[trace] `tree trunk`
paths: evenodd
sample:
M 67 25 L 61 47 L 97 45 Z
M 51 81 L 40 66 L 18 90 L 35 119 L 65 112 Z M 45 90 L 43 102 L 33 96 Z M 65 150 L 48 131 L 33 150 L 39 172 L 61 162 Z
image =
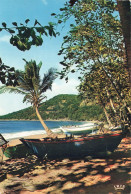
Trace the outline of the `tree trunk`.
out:
M 109 97 L 110 104 L 114 113 L 116 114 L 116 109 L 115 108 L 112 100 L 108 90 L 106 88 L 108 99 Z
M 131 85 L 131 53 L 130 38 L 130 1 L 128 0 L 124 1 L 120 0 L 117 0 L 117 5 L 119 13 L 122 26 L 122 28 L 124 39 L 125 44 L 126 56 L 126 61 L 129 74 L 130 87 Z
M 37 116 L 40 121 L 48 136 L 52 138 L 56 138 L 57 137 L 47 126 L 43 120 L 39 112 L 37 107 L 35 108 Z
M 113 126 L 109 118 L 109 116 L 106 110 L 105 105 L 102 100 L 100 97 L 100 100 L 103 107 L 106 118 L 110 128 L 111 127 Z
M 124 98 L 120 92 L 118 90 L 111 76 L 108 75 L 108 73 L 103 66 L 104 65 L 100 62 L 98 63 L 102 64 L 102 68 L 108 78 L 116 92 L 119 97 L 119 98 L 123 103 L 125 107 L 125 109 L 129 120 L 129 117 L 131 113 L 130 107 L 128 107 L 126 102 Z
M 105 108 L 106 107 L 103 107 L 106 118 L 110 128 L 111 126 L 112 128 L 112 124 L 109 118 L 109 116 Z

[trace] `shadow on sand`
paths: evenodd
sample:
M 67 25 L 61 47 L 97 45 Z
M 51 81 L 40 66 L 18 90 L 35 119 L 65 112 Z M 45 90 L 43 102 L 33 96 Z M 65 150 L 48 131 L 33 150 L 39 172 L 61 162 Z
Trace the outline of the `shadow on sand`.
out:
M 117 150 L 111 155 L 107 158 L 93 158 L 93 159 L 89 157 L 85 159 L 71 160 L 67 159 L 61 160 L 40 160 L 36 157 L 32 155 L 25 158 L 15 159 L 11 159 L 0 165 L 0 182 L 0 192 L 8 194 L 18 193 L 25 194 L 31 193 L 35 191 L 35 193 L 68 193 L 72 194 L 83 193 L 96 194 L 94 193 L 107 194 L 113 194 L 118 192 L 127 194 L 130 193 L 129 183 L 130 181 L 130 167 L 131 163 L 129 149 L 130 141 L 129 137 L 122 140 L 122 141 Z M 121 188 L 116 187 L 119 185 Z

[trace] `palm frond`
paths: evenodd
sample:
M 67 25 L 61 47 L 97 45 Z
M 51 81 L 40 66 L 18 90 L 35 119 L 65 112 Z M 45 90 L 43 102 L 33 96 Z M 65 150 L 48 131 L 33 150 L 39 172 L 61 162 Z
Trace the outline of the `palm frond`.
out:
M 25 95 L 23 100 L 23 104 L 24 102 L 31 103 L 32 105 L 33 101 L 33 96 L 29 93 Z
M 28 62 L 26 61 L 24 76 L 21 76 L 20 79 L 20 83 L 24 89 L 25 90 L 31 90 L 29 91 L 33 90 L 38 91 L 39 89 L 40 81 L 40 77 L 39 73 L 42 63 L 40 62 L 37 66 L 36 62 L 31 60 L 32 61 Z
M 35 77 L 33 79 L 32 77 L 32 82 L 34 91 L 38 92 L 39 90 L 40 84 L 40 80 Z
M 56 79 L 56 71 L 54 68 L 50 68 L 46 74 L 45 73 L 43 79 L 41 82 L 40 75 L 40 71 L 42 64 L 42 62 L 41 62 L 37 65 L 35 61 L 29 61 L 29 62 L 25 60 L 26 63 L 24 71 L 17 70 L 16 73 L 18 80 L 18 85 L 17 87 L 9 86 L 4 86 L 0 87 L 0 94 L 6 92 L 20 94 L 25 95 L 23 101 L 24 102 L 31 103 L 34 107 L 38 107 L 39 105 L 46 97 L 43 93 L 47 91 L 49 89 L 51 89 L 53 81 Z
M 41 93 L 43 93 L 47 91 L 49 88 L 51 91 L 53 81 L 55 80 L 57 76 L 56 75 L 56 69 L 52 68 L 51 67 L 45 75 L 44 73 L 44 75 L 41 86 L 40 85 L 40 89 Z
M 41 60 L 40 63 L 38 65 L 38 70 L 40 71 L 42 64 Z M 39 73 L 39 72 L 38 71 L 38 73 Z
M 42 101 L 46 98 L 48 98 L 44 95 L 43 97 L 42 94 L 39 98 L 38 104 L 42 103 Z
M 0 94 L 7 92 L 12 93 L 20 94 L 25 95 L 26 93 L 18 87 L 8 86 L 1 86 L 0 89 Z

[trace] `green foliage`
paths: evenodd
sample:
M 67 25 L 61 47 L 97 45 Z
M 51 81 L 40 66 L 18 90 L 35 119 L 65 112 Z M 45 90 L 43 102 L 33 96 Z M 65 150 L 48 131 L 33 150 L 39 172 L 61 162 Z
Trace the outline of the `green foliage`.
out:
M 32 61 L 32 60 L 28 62 L 25 60 L 26 63 L 24 71 L 17 70 L 16 73 L 18 84 L 19 85 L 15 87 L 11 86 L 1 86 L 0 89 L 0 93 L 8 92 L 13 93 L 11 92 L 17 93 L 25 95 L 24 96 L 23 102 L 31 103 L 35 109 L 37 106 L 37 109 L 39 105 L 46 96 L 43 94 L 49 89 L 51 89 L 52 84 L 55 78 L 56 78 L 55 69 L 51 68 L 48 71 L 44 76 L 42 80 L 40 77 L 40 69 L 42 65 L 41 61 L 38 65 L 37 65 L 35 61 Z
M 48 36 L 49 33 L 49 36 L 55 36 L 56 38 L 56 34 L 54 30 L 53 23 L 49 23 L 49 25 L 47 26 L 42 26 L 36 19 L 34 25 L 32 27 L 28 26 L 28 24 L 30 20 L 28 19 L 26 19 L 25 22 L 25 24 L 20 23 L 20 25 L 17 24 L 17 22 L 12 22 L 13 26 L 14 27 L 7 27 L 7 25 L 4 21 L 2 24 L 2 26 L 4 27 L 0 28 L 0 31 L 4 30 L 8 32 L 11 35 L 10 42 L 13 46 L 16 46 L 19 50 L 24 51 L 28 50 L 34 45 L 38 46 L 42 45 L 43 42 L 42 35 Z
M 112 1 L 99 0 L 95 1 L 89 0 L 70 0 L 70 2 L 65 4 L 64 8 L 60 9 L 61 13 L 54 16 L 59 22 L 60 18 L 63 23 L 70 18 L 74 19 L 74 22 L 70 25 L 70 29 L 67 35 L 63 39 L 63 43 L 59 52 L 58 55 L 63 55 L 64 60 L 59 63 L 64 67 L 60 74 L 60 79 L 64 78 L 68 81 L 68 74 L 69 72 L 73 73 L 79 70 L 80 74 L 79 78 L 81 82 L 79 89 L 81 96 L 85 99 L 86 97 L 88 101 L 95 99 L 103 108 L 108 121 L 108 122 L 116 120 L 128 124 L 130 123 L 130 116 L 131 112 L 129 106 L 130 101 L 129 98 L 129 77 L 128 70 L 125 66 L 125 62 L 126 60 L 125 55 L 125 51 L 122 32 L 122 27 L 118 17 L 117 6 L 116 1 L 110 0 Z M 114 124 L 120 124 L 119 122 Z
M 124 122 L 123 117 L 123 116 L 126 117 L 125 106 L 128 106 L 130 101 L 129 98 L 129 94 L 130 90 L 128 82 L 128 74 L 126 70 L 123 65 L 117 64 L 119 65 L 115 65 L 115 68 L 112 74 L 114 78 L 112 81 L 112 77 L 110 77 L 106 76 L 106 73 L 104 69 L 100 68 L 100 66 L 98 65 L 93 66 L 90 72 L 85 75 L 79 87 L 79 91 L 82 97 L 86 99 L 86 101 L 89 101 L 95 99 L 97 103 L 101 105 L 103 108 L 107 109 L 107 111 L 109 115 L 110 121 L 115 124 L 119 123 Z M 127 105 L 125 104 L 124 106 L 125 100 L 127 103 Z M 118 98 L 119 96 L 121 97 L 122 98 Z M 121 95 L 121 93 L 124 95 Z
M 32 151 L 29 151 L 31 150 L 27 148 L 22 144 L 20 144 L 16 146 L 7 147 L 4 152 L 4 155 L 9 158 L 21 158 L 29 156 L 27 155 L 32 155 Z
M 16 47 L 21 51 L 25 51 L 30 49 L 33 46 L 40 46 L 43 44 L 43 40 L 42 36 L 48 36 L 48 35 L 52 37 L 52 36 L 56 37 L 57 33 L 54 30 L 54 24 L 50 22 L 49 22 L 47 26 L 42 26 L 36 19 L 33 26 L 28 26 L 28 24 L 30 20 L 26 18 L 25 23 L 26 24 L 19 23 L 21 24 L 17 24 L 17 22 L 12 22 L 13 27 L 7 27 L 7 25 L 4 21 L 2 24 L 2 26 L 0 29 L 0 33 L 1 31 L 5 31 L 7 32 L 11 35 L 10 40 L 10 44 L 11 44 Z M 17 80 L 17 78 L 15 74 L 15 69 L 10 67 L 3 64 L 1 58 L 0 59 L 0 80 L 2 84 L 11 85 L 9 86 L 14 86 L 18 85 Z
M 40 113 L 43 119 L 46 120 L 50 119 L 51 120 L 59 120 L 63 119 L 72 120 L 77 120 L 81 121 L 88 120 L 104 120 L 103 112 L 102 108 L 98 105 L 95 104 L 91 105 L 85 105 L 81 106 L 81 99 L 76 95 L 58 95 L 47 101 L 41 104 L 39 108 Z M 26 119 L 24 120 L 29 119 L 27 120 L 37 119 L 36 115 L 34 110 L 30 107 L 19 111 L 2 116 L 0 116 L 0 119 Z
M 0 57 L 0 80 L 2 84 L 6 84 L 8 87 L 8 85 L 12 86 L 16 86 L 18 84 L 17 79 L 15 72 L 15 71 L 14 67 L 10 67 L 5 65 L 4 64 L 1 59 Z
M 121 59 L 117 56 L 121 56 L 122 50 L 120 47 L 122 48 L 122 35 L 121 26 L 120 22 L 117 17 L 113 16 L 116 15 L 116 3 L 113 1 L 108 2 L 99 0 L 97 1 L 86 0 L 82 0 L 76 2 L 74 6 L 69 6 L 68 2 L 62 10 L 61 8 L 61 13 L 55 16 L 58 20 L 58 22 L 61 17 L 62 22 L 66 22 L 71 16 L 74 20 L 74 23 L 70 25 L 70 29 L 67 35 L 63 39 L 63 43 L 59 52 L 58 55 L 64 55 L 64 60 L 60 63 L 63 67 L 61 74 L 61 78 L 66 77 L 68 72 L 74 73 L 77 69 L 81 71 L 82 77 L 85 72 L 90 71 L 90 67 L 97 62 L 104 66 L 106 63 L 107 67 L 112 59 L 114 63 L 116 60 L 121 61 Z
M 44 93 L 49 89 L 51 89 L 52 85 L 53 82 L 56 77 L 55 69 L 51 68 L 48 71 L 44 76 L 42 80 L 40 77 L 40 69 L 42 65 L 41 61 L 38 65 L 37 65 L 35 61 L 32 61 L 32 60 L 28 62 L 25 60 L 26 63 L 24 71 L 19 71 L 19 69 L 16 73 L 18 82 L 18 86 L 15 87 L 11 86 L 7 86 L 5 85 L 0 87 L 0 93 L 8 92 L 12 93 L 10 92 L 21 94 L 25 95 L 24 96 L 23 102 L 31 103 L 36 112 L 37 116 L 48 135 L 53 137 L 51 130 L 49 129 L 48 128 L 42 119 L 40 114 L 38 110 L 38 108 L 40 104 L 46 97 Z

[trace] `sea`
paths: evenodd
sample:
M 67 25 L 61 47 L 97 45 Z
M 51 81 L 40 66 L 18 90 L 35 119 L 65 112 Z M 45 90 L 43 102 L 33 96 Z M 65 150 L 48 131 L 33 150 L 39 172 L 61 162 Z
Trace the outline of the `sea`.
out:
M 45 134 L 45 131 L 40 122 L 41 121 L 12 121 L 14 120 L 8 121 L 2 121 L 1 119 L 0 124 L 0 132 L 6 140 L 14 139 L 17 138 L 21 138 L 26 136 L 42 134 Z M 89 126 L 93 123 L 89 122 L 85 122 L 69 121 L 45 121 L 46 125 L 53 131 L 56 132 L 60 132 L 60 128 L 64 126 L 82 126 L 82 125 L 84 126 L 85 124 Z

